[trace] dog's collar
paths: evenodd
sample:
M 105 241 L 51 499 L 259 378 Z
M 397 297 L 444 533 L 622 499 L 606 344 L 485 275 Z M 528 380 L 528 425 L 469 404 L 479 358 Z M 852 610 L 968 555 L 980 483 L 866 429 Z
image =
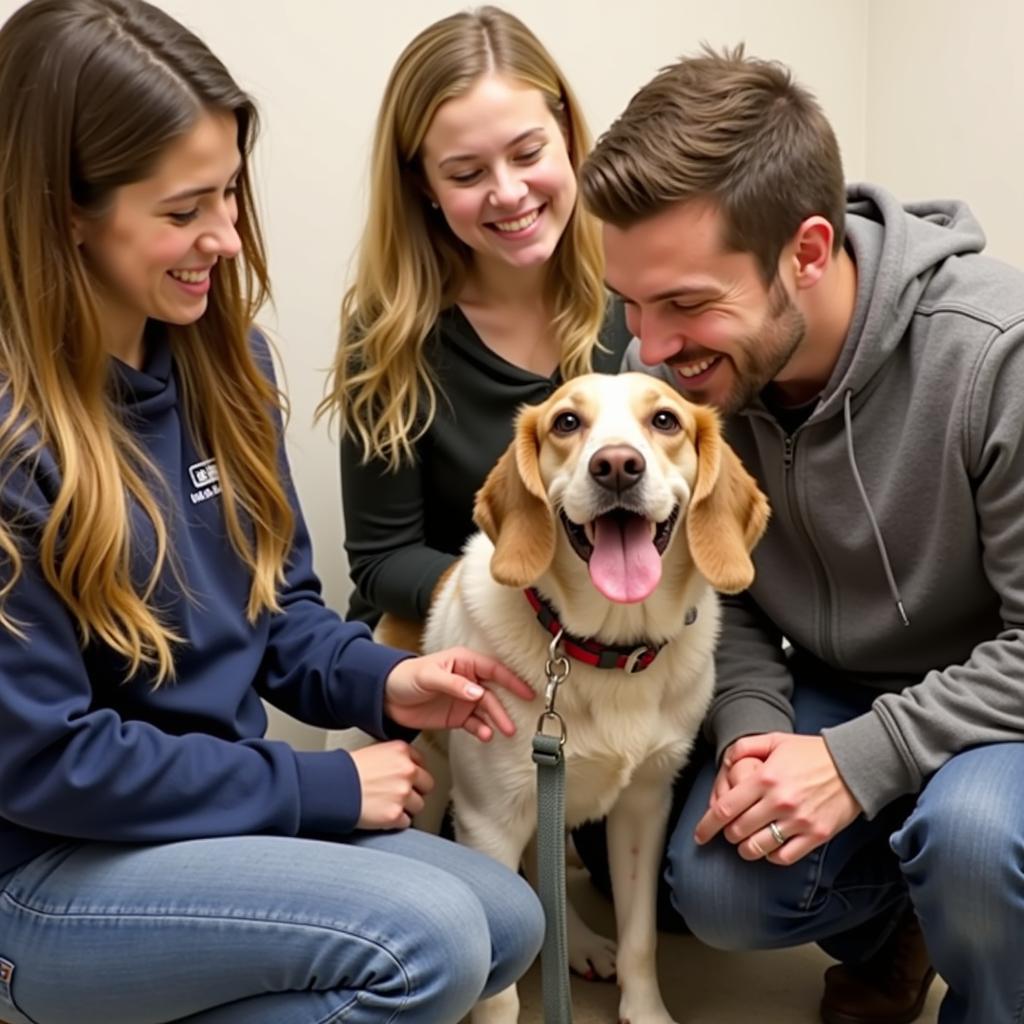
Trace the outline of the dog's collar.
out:
M 565 654 L 577 660 L 597 668 L 606 669 L 620 668 L 632 674 L 646 669 L 665 645 L 664 643 L 643 643 L 631 646 L 607 645 L 590 638 L 580 638 L 565 632 L 554 610 L 534 587 L 524 589 L 524 593 L 542 626 L 553 636 L 561 634 L 561 643 Z M 685 614 L 684 625 L 691 625 L 697 618 L 697 607 L 689 607 Z

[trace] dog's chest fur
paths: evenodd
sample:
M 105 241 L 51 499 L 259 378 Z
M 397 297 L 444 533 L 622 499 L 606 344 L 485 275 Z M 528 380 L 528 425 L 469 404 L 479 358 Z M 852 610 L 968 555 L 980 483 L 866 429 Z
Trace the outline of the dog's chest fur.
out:
M 556 709 L 566 722 L 566 821 L 570 826 L 605 815 L 638 772 L 651 772 L 670 779 L 686 758 L 710 699 L 713 685 L 713 650 L 718 624 L 718 608 L 714 592 L 701 585 L 695 623 L 684 627 L 685 606 L 679 608 L 680 631 L 644 671 L 629 674 L 619 669 L 600 669 L 571 659 L 569 675 L 557 690 Z M 535 794 L 535 768 L 530 751 L 547 684 L 545 668 L 551 640 L 521 591 L 496 584 L 489 575 L 489 542 L 478 536 L 468 547 L 458 571 L 432 610 L 425 637 L 427 650 L 462 644 L 493 654 L 529 683 L 540 696 L 532 703 L 504 700 L 518 731 L 512 739 L 497 735 L 487 746 L 459 733 L 449 737 L 457 806 L 460 788 L 475 802 L 484 799 L 497 815 L 529 813 Z

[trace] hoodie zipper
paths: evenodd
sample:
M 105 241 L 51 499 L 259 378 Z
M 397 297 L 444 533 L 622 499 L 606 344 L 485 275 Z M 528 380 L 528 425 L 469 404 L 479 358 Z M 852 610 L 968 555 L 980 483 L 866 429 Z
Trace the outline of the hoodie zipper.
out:
M 831 594 L 823 562 L 815 546 L 797 501 L 795 474 L 794 470 L 796 438 L 802 428 L 798 428 L 793 434 L 784 436 L 783 447 L 783 459 L 784 489 L 791 520 L 795 525 L 803 540 L 821 602 L 820 650 L 828 659 L 835 660 L 832 647 L 831 612 Z M 782 428 L 776 423 L 776 428 L 782 433 Z

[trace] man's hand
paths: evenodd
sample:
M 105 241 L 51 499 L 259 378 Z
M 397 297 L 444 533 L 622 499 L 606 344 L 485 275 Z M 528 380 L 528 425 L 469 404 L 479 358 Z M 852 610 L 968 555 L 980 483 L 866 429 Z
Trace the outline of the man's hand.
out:
M 515 726 L 495 694 L 481 684 L 497 685 L 523 700 L 533 700 L 536 694 L 529 686 L 498 661 L 464 648 L 453 648 L 444 651 L 402 661 L 395 666 L 386 681 L 384 705 L 385 713 L 395 722 L 406 727 L 422 729 L 462 728 L 483 741 L 491 740 L 495 728 L 509 737 L 515 733 Z
M 379 830 L 407 828 L 411 823 L 411 818 L 422 810 L 424 803 L 423 797 L 433 789 L 434 781 L 423 765 L 422 755 L 403 741 L 377 743 L 350 752 L 360 780 L 362 801 L 360 818 L 357 823 L 358 829 Z
M 695 840 L 702 845 L 721 831 L 745 860 L 765 859 L 782 866 L 794 863 L 849 825 L 863 811 L 839 774 L 822 737 L 771 733 L 740 738 L 728 748 L 716 778 L 709 808 L 696 827 Z M 769 826 L 773 823 L 785 839 L 781 845 Z

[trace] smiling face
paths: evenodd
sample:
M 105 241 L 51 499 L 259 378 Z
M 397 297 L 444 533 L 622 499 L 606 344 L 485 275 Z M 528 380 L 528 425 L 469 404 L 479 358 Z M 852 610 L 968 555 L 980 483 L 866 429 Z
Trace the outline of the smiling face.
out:
M 766 287 L 752 253 L 728 251 L 722 243 L 721 215 L 713 204 L 695 200 L 674 205 L 625 229 L 605 224 L 606 278 L 610 287 L 624 299 L 628 326 L 640 342 L 640 360 L 649 365 L 664 363 L 673 371 L 675 384 L 689 399 L 714 406 L 725 414 L 747 407 L 770 381 L 784 379 L 807 334 L 805 322 L 779 275 Z
M 107 208 L 98 216 L 77 215 L 75 222 L 76 239 L 94 279 L 105 342 L 110 352 L 133 365 L 141 365 L 143 329 L 148 318 L 181 325 L 193 323 L 206 311 L 208 293 L 215 283 L 215 267 L 219 259 L 235 257 L 242 246 L 234 225 L 238 214 L 235 191 L 241 164 L 236 119 L 232 116 L 206 112 L 186 134 L 167 147 L 149 177 L 116 189 Z
M 453 233 L 473 251 L 474 259 L 500 267 L 525 268 L 539 266 L 551 257 L 570 219 L 576 200 L 576 181 L 562 130 L 540 90 L 497 73 L 480 77 L 467 92 L 442 104 L 432 119 L 421 148 L 422 165 L 429 192 Z

